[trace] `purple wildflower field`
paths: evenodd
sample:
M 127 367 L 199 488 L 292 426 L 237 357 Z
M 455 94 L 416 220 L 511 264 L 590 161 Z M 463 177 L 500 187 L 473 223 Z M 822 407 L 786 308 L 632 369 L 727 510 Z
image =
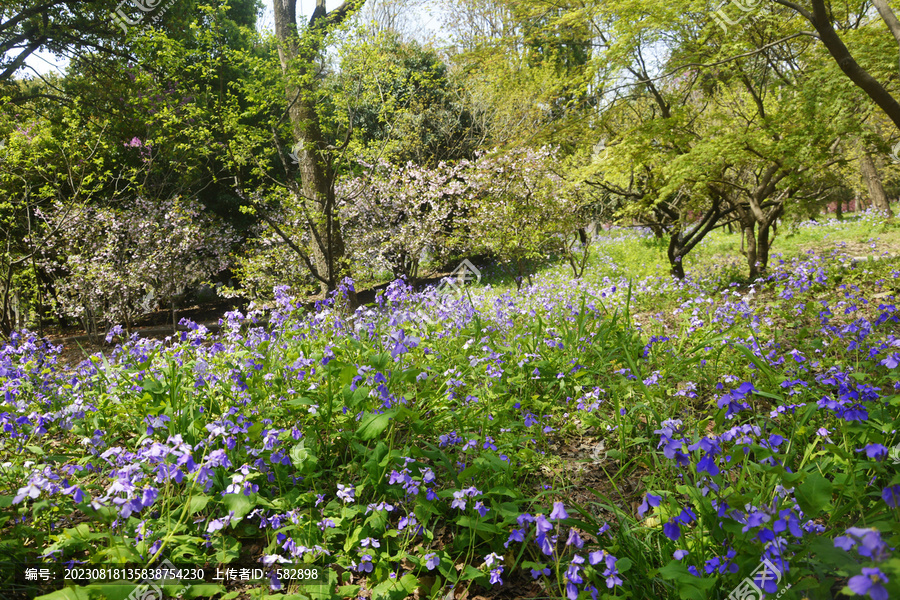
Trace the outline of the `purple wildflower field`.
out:
M 141 339 L 114 328 L 107 337 L 116 349 L 67 369 L 57 362 L 60 349 L 24 331 L 0 349 L 0 419 L 4 433 L 0 447 L 0 541 L 7 559 L 25 564 L 71 565 L 148 564 L 165 559 L 176 565 L 259 567 L 266 577 L 253 583 L 173 582 L 162 590 L 175 597 L 262 598 L 757 598 L 900 597 L 900 408 L 897 259 L 859 261 L 838 248 L 772 260 L 767 274 L 753 283 L 732 280 L 726 266 L 691 271 L 686 278 L 565 277 L 548 271 L 520 290 L 481 285 L 451 304 L 396 280 L 371 304 L 349 314 L 342 306 L 351 281 L 310 312 L 280 288 L 273 309 L 224 314 L 218 335 L 186 320 L 187 331 L 166 340 Z M 44 599 L 133 597 L 140 584 L 56 586 L 51 581 L 19 592 Z M 282 576 L 286 565 L 322 569 L 320 581 L 302 584 Z M 10 571 L 1 587 L 15 589 L 17 575 Z

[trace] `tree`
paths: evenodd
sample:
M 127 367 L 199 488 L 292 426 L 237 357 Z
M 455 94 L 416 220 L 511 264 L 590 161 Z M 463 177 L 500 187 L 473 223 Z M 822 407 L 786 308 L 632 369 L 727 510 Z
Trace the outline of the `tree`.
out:
M 841 137 L 859 130 L 861 122 L 836 93 L 822 95 L 821 64 L 808 59 L 816 48 L 779 14 L 762 13 L 740 31 L 721 32 L 693 26 L 703 15 L 693 15 L 686 4 L 684 14 L 673 22 L 670 7 L 639 3 L 646 16 L 638 22 L 622 18 L 611 33 L 606 61 L 618 66 L 619 89 L 627 89 L 631 95 L 611 96 L 606 110 L 607 130 L 616 132 L 601 161 L 590 161 L 587 179 L 618 207 L 619 218 L 649 225 L 660 235 L 670 235 L 668 253 L 673 275 L 684 276 L 683 258 L 714 228 L 739 222 L 751 278 L 764 271 L 777 220 L 791 210 L 791 203 L 824 192 L 810 180 L 811 173 L 841 160 L 836 147 Z M 647 44 L 665 40 L 663 48 L 655 47 L 653 61 L 647 55 Z M 622 10 L 622 4 L 615 4 L 606 10 Z
M 359 173 L 358 163 L 374 163 L 384 160 L 399 166 L 412 161 L 421 166 L 433 166 L 440 162 L 472 158 L 485 135 L 461 99 L 463 92 L 450 76 L 448 67 L 434 50 L 414 41 L 402 42 L 396 35 L 388 33 L 370 37 L 366 34 L 349 36 L 340 46 L 340 68 L 326 77 L 322 88 L 329 93 L 323 98 L 324 109 L 320 113 L 325 134 L 331 144 L 338 145 L 349 132 L 344 170 Z
M 341 216 L 351 241 L 349 245 L 354 261 L 376 272 L 386 268 L 391 270 L 395 277 L 405 277 L 411 284 L 417 280 L 422 254 L 432 251 L 438 259 L 446 256 L 453 246 L 451 239 L 462 211 L 463 200 L 471 191 L 470 183 L 472 164 L 466 160 L 453 164 L 442 162 L 431 168 L 411 163 L 401 166 L 393 166 L 385 162 L 363 175 L 341 184 L 340 197 L 348 199 L 341 202 Z
M 843 17 L 847 17 L 846 22 L 860 24 L 866 21 L 864 14 L 868 7 L 868 3 L 862 3 L 859 13 L 842 15 L 825 4 L 825 0 L 810 0 L 809 8 L 788 0 L 773 0 L 773 2 L 789 8 L 808 22 L 815 30 L 819 40 L 845 75 L 881 108 L 899 130 L 900 128 L 900 105 L 890 90 L 876 77 L 872 75 L 871 69 L 863 66 L 855 59 L 842 38 L 835 29 L 835 24 Z M 890 34 L 900 45 L 900 23 L 886 0 L 871 0 Z M 895 77 L 897 73 L 895 69 L 890 76 Z M 873 27 L 869 26 L 865 28 L 871 32 Z M 882 80 L 887 81 L 886 75 Z M 874 58 L 869 54 L 867 58 Z
M 53 287 L 40 263 L 42 255 L 60 230 L 59 226 L 46 226 L 44 216 L 54 205 L 67 220 L 77 215 L 85 201 L 102 189 L 106 166 L 106 140 L 102 126 L 78 127 L 78 121 L 64 111 L 55 114 L 59 121 L 30 115 L 9 104 L 10 110 L 0 112 L 0 190 L 0 232 L 4 241 L 0 253 L 0 334 L 9 334 L 14 328 L 24 326 L 27 313 L 36 314 L 38 327 L 43 328 L 43 308 L 53 294 Z
M 177 324 L 177 299 L 190 287 L 203 282 L 227 268 L 230 261 L 229 255 L 234 239 L 229 228 L 211 216 L 194 200 L 179 198 L 149 200 L 139 197 L 126 208 L 87 207 L 72 216 L 67 210 L 49 210 L 44 216 L 46 225 L 59 232 L 44 253 L 44 266 L 56 280 L 58 295 L 64 312 L 82 320 L 86 331 L 95 338 L 100 336 L 100 326 L 124 323 L 129 333 L 136 317 L 159 306 L 170 309 L 173 331 Z
M 117 30 L 109 15 L 116 3 L 111 0 L 87 3 L 76 0 L 11 0 L 0 6 L 0 84 L 9 81 L 21 69 L 25 67 L 27 59 L 40 49 L 60 55 L 89 51 L 100 51 L 112 54 L 119 51 L 109 42 Z
M 874 207 L 889 219 L 893 216 L 880 174 L 870 151 L 865 148 L 861 148 L 859 152 L 859 162 L 860 172 Z
M 533 262 L 542 257 L 549 251 L 564 251 L 570 236 L 584 225 L 581 199 L 577 189 L 553 171 L 552 166 L 558 159 L 554 151 L 546 147 L 539 150 L 525 148 L 479 157 L 464 173 L 468 189 L 465 203 L 466 213 L 456 234 L 464 244 L 475 251 L 490 252 L 511 265 L 517 285 L 520 289 L 525 278 L 530 282 Z
M 539 1 L 480 0 L 473 2 L 458 0 L 450 4 L 444 23 L 452 35 L 451 58 L 455 73 L 467 93 L 470 109 L 488 136 L 488 144 L 509 147 L 554 145 L 567 156 L 586 143 L 597 120 L 594 53 L 596 25 L 592 20 L 593 8 L 582 3 L 566 1 L 552 5 Z
M 349 271 L 337 210 L 334 188 L 335 183 L 334 152 L 338 149 L 327 144 L 321 125 L 316 93 L 318 83 L 315 67 L 327 34 L 361 7 L 363 0 L 349 0 L 330 12 L 326 11 L 325 0 L 317 0 L 317 5 L 302 35 L 297 25 L 296 0 L 274 0 L 275 34 L 278 41 L 278 52 L 284 79 L 285 97 L 294 140 L 294 153 L 301 177 L 301 186 L 295 190 L 297 201 L 307 207 L 308 223 L 312 252 L 311 271 L 320 283 L 322 292 L 335 290 L 338 284 Z

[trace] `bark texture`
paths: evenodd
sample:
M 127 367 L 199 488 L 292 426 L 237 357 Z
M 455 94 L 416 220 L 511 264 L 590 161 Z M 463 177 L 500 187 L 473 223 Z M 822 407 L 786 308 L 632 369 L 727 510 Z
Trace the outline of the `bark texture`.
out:
M 302 184 L 294 192 L 304 211 L 310 237 L 313 274 L 319 282 L 322 293 L 335 290 L 343 277 L 349 274 L 334 192 L 334 173 L 331 151 L 323 134 L 315 101 L 315 66 L 319 57 L 327 31 L 349 16 L 363 4 L 358 0 L 348 1 L 330 12 L 325 11 L 325 0 L 317 0 L 317 5 L 302 35 L 297 26 L 296 0 L 273 0 L 275 29 L 281 65 L 285 80 L 285 97 L 295 145 L 294 151 Z
M 884 214 L 889 218 L 893 216 L 886 193 L 883 187 L 882 180 L 872 157 L 868 151 L 862 151 L 860 157 L 860 171 L 869 193 L 869 198 L 873 207 Z

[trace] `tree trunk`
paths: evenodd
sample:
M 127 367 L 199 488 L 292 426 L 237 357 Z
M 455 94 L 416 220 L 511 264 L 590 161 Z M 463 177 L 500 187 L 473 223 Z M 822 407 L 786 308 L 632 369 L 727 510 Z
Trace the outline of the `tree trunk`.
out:
M 273 0 L 275 28 L 281 65 L 285 80 L 285 91 L 301 182 L 297 200 L 306 208 L 311 244 L 311 258 L 323 293 L 335 290 L 343 277 L 349 275 L 349 267 L 345 259 L 345 248 L 340 229 L 334 191 L 334 172 L 314 101 L 315 82 L 313 66 L 320 53 L 327 27 L 336 25 L 355 11 L 363 3 L 358 0 L 349 0 L 329 13 L 325 12 L 325 0 L 317 0 L 317 5 L 301 40 L 296 23 L 296 0 Z M 357 305 L 354 292 L 350 300 L 352 309 Z
M 683 258 L 681 251 L 682 249 L 680 242 L 682 233 L 679 227 L 671 236 L 667 252 L 667 256 L 670 263 L 670 271 L 673 276 L 680 280 L 684 279 L 685 274 L 682 262 Z
M 865 150 L 860 153 L 860 168 L 862 176 L 868 189 L 871 205 L 879 211 L 885 214 L 889 220 L 893 215 L 885 192 L 883 187 L 882 180 L 870 153 Z
M 756 238 L 754 234 L 755 226 L 755 220 L 744 224 L 743 233 L 746 244 L 746 253 L 749 270 L 749 278 L 754 281 L 759 275 L 759 269 L 757 265 L 758 258 L 757 253 L 757 245 Z
M 770 229 L 776 230 L 777 226 L 777 220 L 783 212 L 783 204 L 775 209 L 769 214 L 764 222 L 759 224 L 760 225 L 757 237 L 757 241 L 756 250 L 758 267 L 757 272 L 761 274 L 765 273 L 767 269 L 770 247 L 775 238 L 777 231 L 773 231 L 773 235 L 770 239 L 769 234 Z

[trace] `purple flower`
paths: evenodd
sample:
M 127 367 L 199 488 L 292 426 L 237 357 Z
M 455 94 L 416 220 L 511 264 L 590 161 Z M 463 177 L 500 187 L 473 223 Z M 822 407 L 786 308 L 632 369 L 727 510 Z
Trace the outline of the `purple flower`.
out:
M 350 502 L 352 503 L 354 499 L 355 489 L 350 486 L 345 486 L 342 484 L 338 484 L 337 487 L 338 488 L 337 497 L 341 499 L 344 503 Z
M 550 576 L 551 572 L 549 568 L 545 567 L 539 570 L 534 569 L 530 569 L 530 573 L 533 579 L 537 579 L 542 576 Z
M 430 571 L 437 567 L 440 563 L 440 558 L 434 553 L 430 553 L 423 557 L 426 562 L 426 568 Z
M 712 454 L 706 453 L 697 464 L 697 472 L 707 472 L 710 476 L 714 476 L 718 475 L 720 471 Z
M 584 584 L 584 579 L 581 574 L 582 566 L 584 559 L 576 554 L 572 559 L 571 563 L 567 569 L 565 575 L 567 582 L 566 587 L 568 600 L 576 600 L 578 595 L 578 589 L 575 584 Z
M 542 534 L 537 536 L 536 541 L 540 548 L 543 553 L 548 556 L 552 555 L 554 551 L 554 546 L 556 542 L 557 536 L 550 536 Z
M 774 533 L 781 533 L 786 530 L 789 530 L 794 537 L 801 538 L 803 537 L 799 519 L 792 508 L 784 509 L 779 512 L 779 518 L 774 522 L 773 529 Z
M 848 582 L 848 586 L 856 595 L 869 595 L 872 600 L 888 600 L 889 596 L 887 591 L 882 584 L 889 582 L 888 578 L 877 568 L 862 568 L 862 574 L 850 578 Z
M 881 444 L 874 443 L 872 444 L 868 444 L 864 449 L 868 458 L 875 460 L 879 462 L 885 459 L 888 454 L 888 449 Z
M 749 382 L 744 382 L 732 393 L 738 395 L 743 398 L 752 392 L 757 392 L 756 388 Z
M 564 507 L 564 504 L 561 502 L 554 502 L 553 510 L 550 514 L 550 518 L 555 520 L 560 519 L 565 519 L 570 518 Z
M 883 489 L 882 494 L 882 498 L 889 507 L 896 508 L 900 505 L 900 485 L 893 485 Z
M 524 529 L 514 529 L 510 534 L 507 541 L 503 545 L 508 548 L 509 543 L 514 542 L 524 542 Z
M 643 518 L 644 514 L 648 511 L 650 506 L 658 507 L 661 501 L 662 497 L 658 496 L 648 493 L 642 503 L 638 509 L 638 517 Z
M 504 559 L 503 555 L 498 555 L 492 552 L 485 557 L 485 565 L 489 567 L 493 567 L 494 563 L 502 563 Z
M 847 535 L 835 537 L 834 546 L 849 551 L 859 544 L 858 554 L 876 561 L 880 561 L 886 559 L 890 553 L 887 544 L 882 540 L 880 531 L 876 528 L 866 528 L 852 527 L 845 530 Z
M 208 524 L 207 531 L 209 533 L 213 533 L 222 529 L 227 526 L 231 524 L 233 517 L 234 519 L 235 512 L 230 510 L 228 515 L 222 519 L 215 519 Z
M 673 555 L 676 560 L 681 560 L 686 556 L 690 554 L 687 550 L 679 549 L 675 551 Z
M 553 527 L 543 514 L 539 514 L 535 519 L 536 527 L 538 536 L 542 536 L 548 532 L 552 531 Z
M 581 549 L 583 547 L 584 543 L 575 529 L 571 529 L 569 532 L 568 538 L 565 545 L 573 545 L 577 548 Z
M 664 534 L 672 540 L 677 541 L 680 537 L 681 533 L 679 525 L 673 520 L 664 524 L 663 529 Z
M 369 573 L 373 571 L 372 556 L 367 554 L 361 557 L 359 565 L 357 566 L 357 570 L 362 573 Z
M 16 504 L 28 497 L 35 499 L 39 497 L 41 489 L 33 483 L 28 483 L 30 484 L 19 489 L 17 494 L 14 498 L 12 503 Z
M 892 369 L 897 368 L 900 363 L 900 354 L 896 353 L 893 353 L 889 355 L 878 364 L 880 364 Z

